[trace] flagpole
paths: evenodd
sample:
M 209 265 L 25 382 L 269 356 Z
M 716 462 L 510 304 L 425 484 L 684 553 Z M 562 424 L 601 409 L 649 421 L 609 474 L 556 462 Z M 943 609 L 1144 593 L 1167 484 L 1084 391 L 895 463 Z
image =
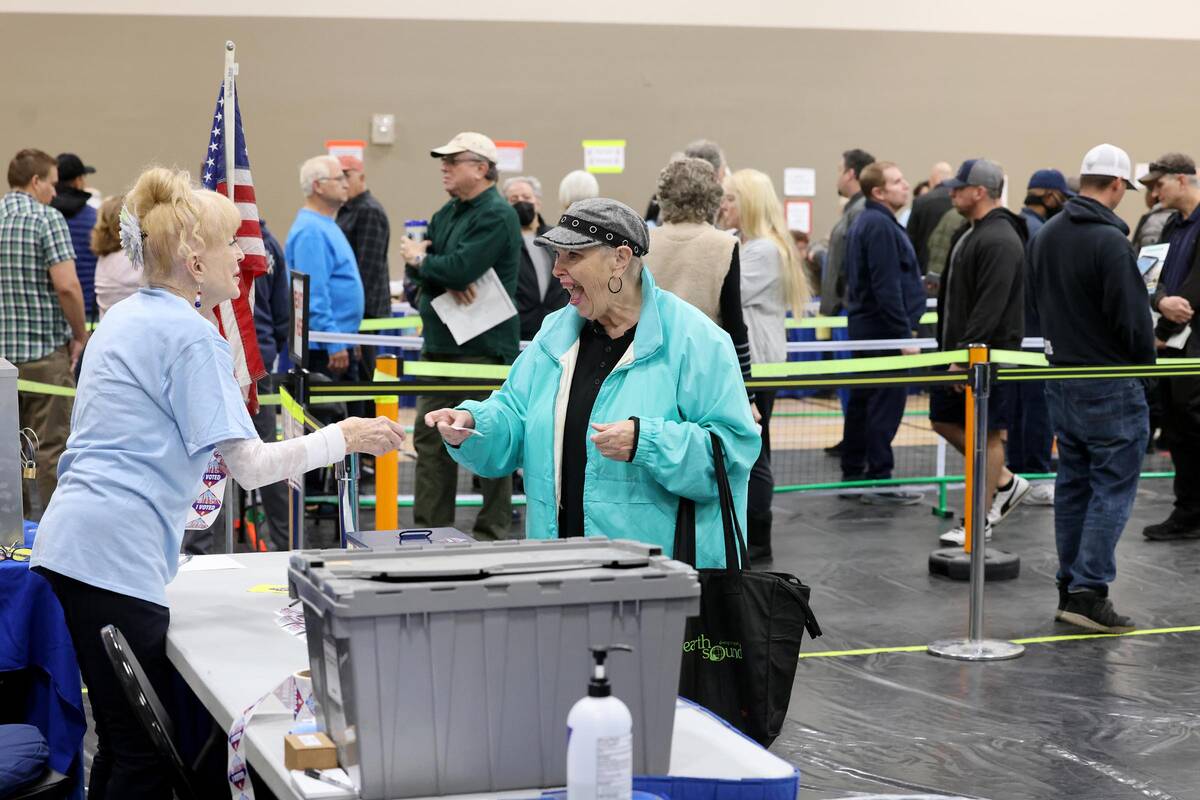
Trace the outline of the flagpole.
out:
M 225 48 L 224 92 L 225 103 L 223 114 L 223 128 L 225 163 L 225 170 L 227 193 L 231 201 L 237 202 L 234 198 L 236 151 L 236 78 L 238 67 L 236 61 L 234 41 L 226 41 Z
M 235 203 L 236 127 L 236 84 L 237 67 L 234 41 L 226 41 L 225 46 L 224 89 L 223 94 L 225 101 L 222 120 L 223 130 L 226 186 L 229 199 Z M 224 500 L 225 512 L 225 553 L 234 553 L 233 532 L 234 507 L 237 495 L 236 483 L 230 475 Z M 234 325 L 233 335 L 240 335 L 234 320 L 230 319 L 224 323 Z

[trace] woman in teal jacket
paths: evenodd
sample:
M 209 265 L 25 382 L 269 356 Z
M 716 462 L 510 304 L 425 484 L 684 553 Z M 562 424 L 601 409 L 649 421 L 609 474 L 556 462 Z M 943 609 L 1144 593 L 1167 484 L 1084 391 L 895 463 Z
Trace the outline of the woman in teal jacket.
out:
M 515 362 L 504 385 L 484 402 L 471 401 L 426 415 L 426 424 L 439 430 L 454 460 L 484 477 L 499 477 L 523 466 L 528 509 L 526 532 L 529 539 L 594 535 L 641 540 L 672 553 L 679 499 L 696 501 L 697 567 L 715 567 L 725 564 L 722 527 L 709 432 L 715 432 L 722 441 L 738 516 L 744 526 L 748 475 L 762 444 L 750 412 L 735 351 L 728 335 L 694 307 L 655 285 L 651 273 L 641 265 L 649 240 L 646 224 L 632 209 L 616 201 L 598 198 L 574 203 L 556 226 L 535 241 L 558 251 L 553 273 L 570 294 L 570 305 L 548 316 L 536 337 Z

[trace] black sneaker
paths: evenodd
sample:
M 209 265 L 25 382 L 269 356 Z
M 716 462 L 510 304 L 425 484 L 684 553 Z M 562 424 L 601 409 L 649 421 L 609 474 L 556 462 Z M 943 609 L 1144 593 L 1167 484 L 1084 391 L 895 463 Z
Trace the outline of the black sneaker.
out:
M 1084 590 L 1069 593 L 1066 605 L 1059 618 L 1061 621 L 1087 629 L 1105 633 L 1125 633 L 1135 630 L 1136 627 L 1131 619 L 1117 613 L 1113 607 L 1111 600 L 1092 590 Z
M 828 456 L 833 457 L 841 457 L 843 444 L 840 440 L 837 444 L 823 448 L 824 453 Z
M 1057 582 L 1058 598 L 1058 604 L 1055 616 L 1055 620 L 1062 620 L 1064 612 L 1068 603 L 1069 594 L 1067 582 Z
M 1148 526 L 1143 530 L 1143 534 L 1146 539 L 1154 541 L 1168 541 L 1177 540 L 1200 539 L 1200 521 L 1192 522 L 1179 519 L 1172 515 L 1165 521 L 1157 524 Z

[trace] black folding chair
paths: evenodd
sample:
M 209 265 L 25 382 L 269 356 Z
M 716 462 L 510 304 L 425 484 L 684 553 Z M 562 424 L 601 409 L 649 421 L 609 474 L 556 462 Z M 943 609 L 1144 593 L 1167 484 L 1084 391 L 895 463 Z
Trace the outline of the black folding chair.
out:
M 175 794 L 182 800 L 201 800 L 194 789 L 199 783 L 193 769 L 185 763 L 174 743 L 174 726 L 136 657 L 119 630 L 111 624 L 101 629 L 101 636 L 107 653 L 132 712 L 150 738 L 155 747 L 171 768 Z M 196 761 L 201 764 L 216 736 L 210 737 Z

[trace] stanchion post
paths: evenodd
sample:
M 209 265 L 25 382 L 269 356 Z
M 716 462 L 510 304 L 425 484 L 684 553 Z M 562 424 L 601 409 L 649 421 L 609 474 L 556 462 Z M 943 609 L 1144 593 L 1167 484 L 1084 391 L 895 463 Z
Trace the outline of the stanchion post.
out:
M 965 548 L 970 556 L 968 639 L 939 640 L 929 645 L 929 652 L 936 656 L 969 661 L 986 661 L 1016 658 L 1024 652 L 1023 645 L 1001 640 L 983 639 L 986 542 L 987 480 L 988 401 L 993 374 L 987 347 L 983 345 L 970 345 L 969 354 L 964 439 L 971 449 L 965 461 Z M 974 537 L 978 533 L 985 539 L 983 545 L 975 546 Z
M 359 453 L 349 453 L 342 462 L 335 465 L 335 473 L 338 483 L 338 525 L 341 545 L 342 549 L 348 546 L 348 534 L 357 533 L 359 529 Z
M 305 545 L 304 521 L 305 515 L 304 476 L 300 476 L 298 486 L 289 479 L 289 536 L 292 550 L 303 550 Z M 296 401 L 303 407 L 307 402 L 305 373 L 301 367 L 295 367 L 291 376 L 291 384 Z M 301 434 L 304 427 L 301 423 Z
M 398 454 L 394 451 L 375 458 L 375 530 L 394 530 L 399 528 L 398 517 Z M 398 395 L 378 396 L 375 402 L 376 414 L 398 422 Z M 376 362 L 376 371 L 392 377 L 398 376 L 398 364 L 395 356 L 379 356 Z

